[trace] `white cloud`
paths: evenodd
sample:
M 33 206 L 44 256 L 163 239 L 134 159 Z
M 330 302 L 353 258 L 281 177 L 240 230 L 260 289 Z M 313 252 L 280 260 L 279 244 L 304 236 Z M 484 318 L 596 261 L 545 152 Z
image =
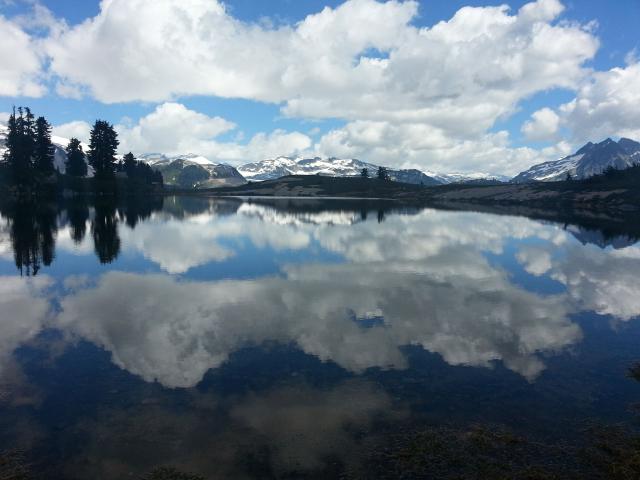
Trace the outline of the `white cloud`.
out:
M 608 136 L 640 137 L 640 113 L 634 106 L 640 103 L 640 64 L 632 51 L 626 58 L 627 66 L 594 73 L 583 65 L 594 56 L 599 45 L 593 25 L 557 20 L 564 8 L 560 0 L 536 0 L 513 12 L 507 7 L 463 7 L 450 19 L 422 29 L 412 24 L 420 12 L 416 1 L 348 0 L 336 8 L 326 8 L 294 24 L 247 23 L 234 18 L 222 2 L 211 0 L 111 0 L 102 2 L 98 16 L 71 27 L 36 4 L 32 15 L 10 21 L 0 16 L 0 32 L 6 40 L 0 47 L 0 95 L 43 95 L 44 88 L 39 80 L 43 63 L 26 29 L 46 29 L 48 37 L 37 42 L 51 61 L 48 72 L 58 94 L 75 98 L 88 94 L 104 102 L 144 101 L 168 102 L 185 95 L 215 95 L 281 104 L 284 115 L 306 118 L 338 118 L 347 124 L 326 134 L 314 144 L 308 133 L 278 131 L 260 133 L 242 144 L 240 131 L 233 142 L 219 142 L 216 137 L 236 127 L 228 120 L 195 112 L 178 103 L 163 103 L 135 125 L 119 125 L 123 150 L 181 153 L 191 152 L 236 164 L 281 155 L 306 153 L 357 157 L 392 166 L 406 166 L 435 171 L 474 171 L 515 174 L 534 163 L 568 153 L 574 145 Z M 542 107 L 520 129 L 530 141 L 557 141 L 561 126 L 571 133 L 571 140 L 538 151 L 530 148 L 513 148 L 506 132 L 491 132 L 497 121 L 507 118 L 531 95 L 558 87 L 577 91 L 576 98 L 555 111 Z M 80 124 L 60 126 L 59 132 L 80 128 Z M 24 52 L 16 61 L 14 51 Z
M 151 113 L 140 119 L 138 123 L 132 127 L 121 125 L 116 126 L 121 143 L 120 150 L 125 151 L 131 150 L 137 152 L 188 153 L 204 143 L 209 142 L 219 135 L 235 128 L 235 124 L 220 117 L 212 117 L 193 111 L 178 103 L 165 103 L 160 105 Z
M 507 7 L 462 8 L 451 20 L 421 30 L 411 25 L 418 12 L 417 2 L 349 0 L 335 9 L 326 8 L 295 25 L 271 29 L 238 21 L 227 13 L 223 5 L 213 0 L 159 0 L 151 3 L 141 0 L 112 0 L 102 4 L 100 15 L 51 38 L 47 46 L 52 59 L 52 70 L 63 79 L 88 86 L 95 97 L 106 102 L 139 100 L 162 101 L 186 94 L 202 94 L 286 103 L 284 111 L 294 116 L 420 122 L 464 134 L 484 131 L 500 116 L 510 113 L 519 100 L 535 92 L 555 87 L 575 87 L 585 74 L 581 64 L 594 55 L 598 42 L 589 32 L 573 24 L 551 24 L 564 8 L 558 0 L 537 0 L 511 15 Z M 371 48 L 386 54 L 388 58 L 366 57 Z
M 357 157 L 381 164 L 386 164 L 406 168 L 415 168 L 439 172 L 466 171 L 496 174 L 515 174 L 538 162 L 548 160 L 547 156 L 536 150 L 527 147 L 511 148 L 508 132 L 487 133 L 471 139 L 459 139 L 449 138 L 442 132 L 423 124 L 406 124 L 396 125 L 385 122 L 368 122 L 360 121 L 348 123 L 345 127 L 331 131 L 324 135 L 315 146 L 315 153 L 322 156 Z
M 100 15 L 51 38 L 48 46 L 54 72 L 77 83 L 88 85 L 98 99 L 109 102 L 135 100 L 162 101 L 186 94 L 210 94 L 226 97 L 239 97 L 274 102 L 284 101 L 305 89 L 343 88 L 352 82 L 349 76 L 352 59 L 369 47 L 388 49 L 397 45 L 417 9 L 416 2 L 389 2 L 384 4 L 369 0 L 352 0 L 335 10 L 327 8 L 320 13 L 309 17 L 295 27 L 285 26 L 275 29 L 240 22 L 227 13 L 222 2 L 207 0 L 113 0 L 102 3 Z M 143 23 L 147 28 L 138 28 Z M 318 62 L 319 57 L 327 60 Z
M 640 139 L 640 81 L 640 61 L 629 65 L 624 68 L 614 68 L 608 71 L 594 73 L 590 79 L 581 86 L 575 99 L 560 108 L 560 113 L 567 125 L 571 130 L 576 141 L 581 143 L 590 140 L 594 141 L 603 139 L 610 136 L 622 136 Z
M 530 120 L 525 123 L 521 129 L 526 138 L 530 140 L 537 141 L 553 140 L 557 135 L 560 125 L 560 117 L 554 111 L 549 108 L 543 108 L 533 113 Z
M 311 147 L 311 140 L 307 135 L 297 132 L 287 132 L 283 130 L 276 130 L 268 134 L 259 132 L 245 144 L 234 142 L 220 142 L 215 138 L 236 128 L 234 123 L 220 117 L 211 117 L 190 109 L 179 103 L 165 103 L 158 106 L 153 112 L 142 118 L 134 125 L 119 124 L 115 126 L 119 134 L 121 153 L 131 151 L 137 154 L 152 152 L 158 152 L 174 155 L 194 153 L 207 157 L 214 161 L 219 160 L 234 163 L 243 163 L 283 154 L 296 154 Z
M 131 151 L 135 154 L 157 152 L 172 155 L 193 153 L 207 157 L 213 161 L 222 161 L 237 164 L 260 160 L 279 155 L 295 155 L 312 149 L 312 140 L 306 135 L 299 132 L 289 132 L 279 129 L 266 133 L 258 133 L 245 143 L 241 143 L 242 136 L 239 131 L 233 141 L 222 142 L 217 139 L 220 135 L 236 129 L 236 124 L 218 116 L 213 117 L 194 111 L 179 103 L 168 102 L 157 106 L 154 111 L 143 117 L 133 124 L 127 118 L 115 126 L 120 141 L 119 153 L 123 154 Z M 92 126 L 84 121 L 74 121 L 53 127 L 53 134 L 61 139 L 75 137 L 88 144 Z
M 511 149 L 502 134 L 487 134 L 496 121 L 513 113 L 520 101 L 537 92 L 559 87 L 576 89 L 588 73 L 582 65 L 594 55 L 599 45 L 589 26 L 555 21 L 564 8 L 558 0 L 537 0 L 512 13 L 507 7 L 463 7 L 449 20 L 428 28 L 417 28 L 411 23 L 418 16 L 418 2 L 348 0 L 337 8 L 328 7 L 294 25 L 271 26 L 246 23 L 232 17 L 221 2 L 205 0 L 112 0 L 102 3 L 98 16 L 51 35 L 47 43 L 52 72 L 59 77 L 58 92 L 76 96 L 85 90 L 102 102 L 171 100 L 184 95 L 211 95 L 280 103 L 285 115 L 307 118 L 339 118 L 348 121 L 347 127 L 322 138 L 319 149 L 335 156 L 341 151 L 391 165 L 410 164 L 426 169 L 472 169 L 500 173 L 505 164 L 511 174 L 525 167 L 537 154 L 527 149 Z M 258 135 L 246 145 L 214 143 L 211 134 L 169 134 L 174 151 L 183 150 L 180 143 L 202 154 L 238 162 L 309 149 L 311 142 L 306 134 L 278 132 Z M 163 138 L 149 139 L 149 134 L 133 131 L 127 140 L 134 150 L 149 142 L 161 148 Z M 389 145 L 388 138 L 403 140 L 399 146 Z M 475 151 L 489 143 L 491 153 Z
M 46 89 L 41 82 L 42 59 L 38 53 L 35 43 L 31 37 L 15 23 L 0 15 L 0 63 L 0 96 L 18 96 L 39 97 L 45 94 Z
M 74 121 L 56 126 L 52 127 L 52 134 L 65 139 L 76 138 L 87 144 L 89 143 L 90 133 L 92 127 L 89 123 L 82 121 Z

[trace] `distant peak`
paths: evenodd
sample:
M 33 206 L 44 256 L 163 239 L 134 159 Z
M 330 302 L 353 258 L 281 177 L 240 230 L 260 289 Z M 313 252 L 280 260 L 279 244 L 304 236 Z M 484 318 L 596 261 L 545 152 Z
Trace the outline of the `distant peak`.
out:
M 593 142 L 589 142 L 586 144 L 575 153 L 578 154 L 583 154 L 590 150 L 594 147 L 594 143 Z
M 631 145 L 636 146 L 640 145 L 640 142 L 624 137 L 622 137 L 618 142 L 618 144 L 622 146 L 627 145 Z

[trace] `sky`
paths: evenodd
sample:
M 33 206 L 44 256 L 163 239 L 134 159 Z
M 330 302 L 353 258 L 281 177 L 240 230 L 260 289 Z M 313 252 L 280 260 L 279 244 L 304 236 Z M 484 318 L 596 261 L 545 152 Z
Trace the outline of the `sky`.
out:
M 120 137 L 120 153 L 202 154 L 211 160 L 238 165 L 281 155 L 356 158 L 397 168 L 413 168 L 440 173 L 482 173 L 514 175 L 532 165 L 570 154 L 586 142 L 621 137 L 640 138 L 640 0 L 539 0 L 535 1 L 451 0 L 269 0 L 0 0 L 0 121 L 5 120 L 13 106 L 25 105 L 52 122 L 55 135 L 87 141 L 92 123 L 98 118 L 114 123 Z

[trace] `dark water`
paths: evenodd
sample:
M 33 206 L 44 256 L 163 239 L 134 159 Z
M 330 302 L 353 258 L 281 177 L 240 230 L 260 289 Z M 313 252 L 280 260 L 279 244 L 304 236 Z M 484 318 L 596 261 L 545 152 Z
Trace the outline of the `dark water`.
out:
M 324 201 L 258 203 L 190 198 L 169 198 L 148 203 L 130 199 L 117 204 L 70 202 L 60 205 L 4 206 L 0 220 L 0 450 L 21 450 L 38 479 L 87 479 L 138 478 L 158 466 L 169 465 L 210 478 L 330 478 L 351 475 L 372 478 L 367 469 L 403 434 L 438 427 L 462 431 L 479 424 L 508 430 L 536 441 L 581 444 L 586 423 L 633 424 L 630 405 L 640 401 L 640 384 L 626 377 L 627 368 L 640 358 L 640 246 L 630 235 L 505 215 L 396 208 L 388 203 Z

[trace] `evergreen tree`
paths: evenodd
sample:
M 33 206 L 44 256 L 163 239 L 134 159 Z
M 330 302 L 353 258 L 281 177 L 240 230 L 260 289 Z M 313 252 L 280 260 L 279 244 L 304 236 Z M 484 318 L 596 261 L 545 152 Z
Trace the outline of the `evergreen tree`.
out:
M 34 159 L 34 165 L 37 171 L 46 176 L 51 176 L 54 172 L 54 147 L 51 141 L 51 127 L 45 118 L 41 116 L 36 120 L 35 125 Z
M 88 172 L 87 165 L 85 161 L 85 156 L 79 139 L 71 138 L 66 148 L 67 157 L 65 166 L 67 175 L 75 177 L 85 177 Z
M 97 120 L 92 128 L 88 156 L 89 164 L 93 167 L 96 179 L 112 179 L 114 176 L 116 160 L 115 157 L 119 142 L 117 138 L 117 134 L 112 125 L 105 121 Z
M 386 168 L 381 166 L 378 169 L 377 174 L 377 178 L 380 180 L 389 180 L 389 176 Z
M 367 168 L 362 168 L 360 175 L 363 178 L 367 178 L 369 177 L 369 173 Z
M 4 157 L 10 168 L 14 184 L 19 185 L 27 185 L 33 183 L 33 161 L 35 142 L 35 133 L 33 115 L 29 108 L 24 108 L 20 107 L 17 109 L 14 108 L 9 118 L 8 125 L 8 133 L 6 143 L 6 150 Z
M 129 179 L 133 179 L 136 175 L 136 161 L 133 154 L 130 152 L 124 156 L 123 161 L 123 170 L 126 174 Z
M 573 179 L 573 178 L 570 172 L 567 172 L 566 177 L 566 181 L 572 181 Z

